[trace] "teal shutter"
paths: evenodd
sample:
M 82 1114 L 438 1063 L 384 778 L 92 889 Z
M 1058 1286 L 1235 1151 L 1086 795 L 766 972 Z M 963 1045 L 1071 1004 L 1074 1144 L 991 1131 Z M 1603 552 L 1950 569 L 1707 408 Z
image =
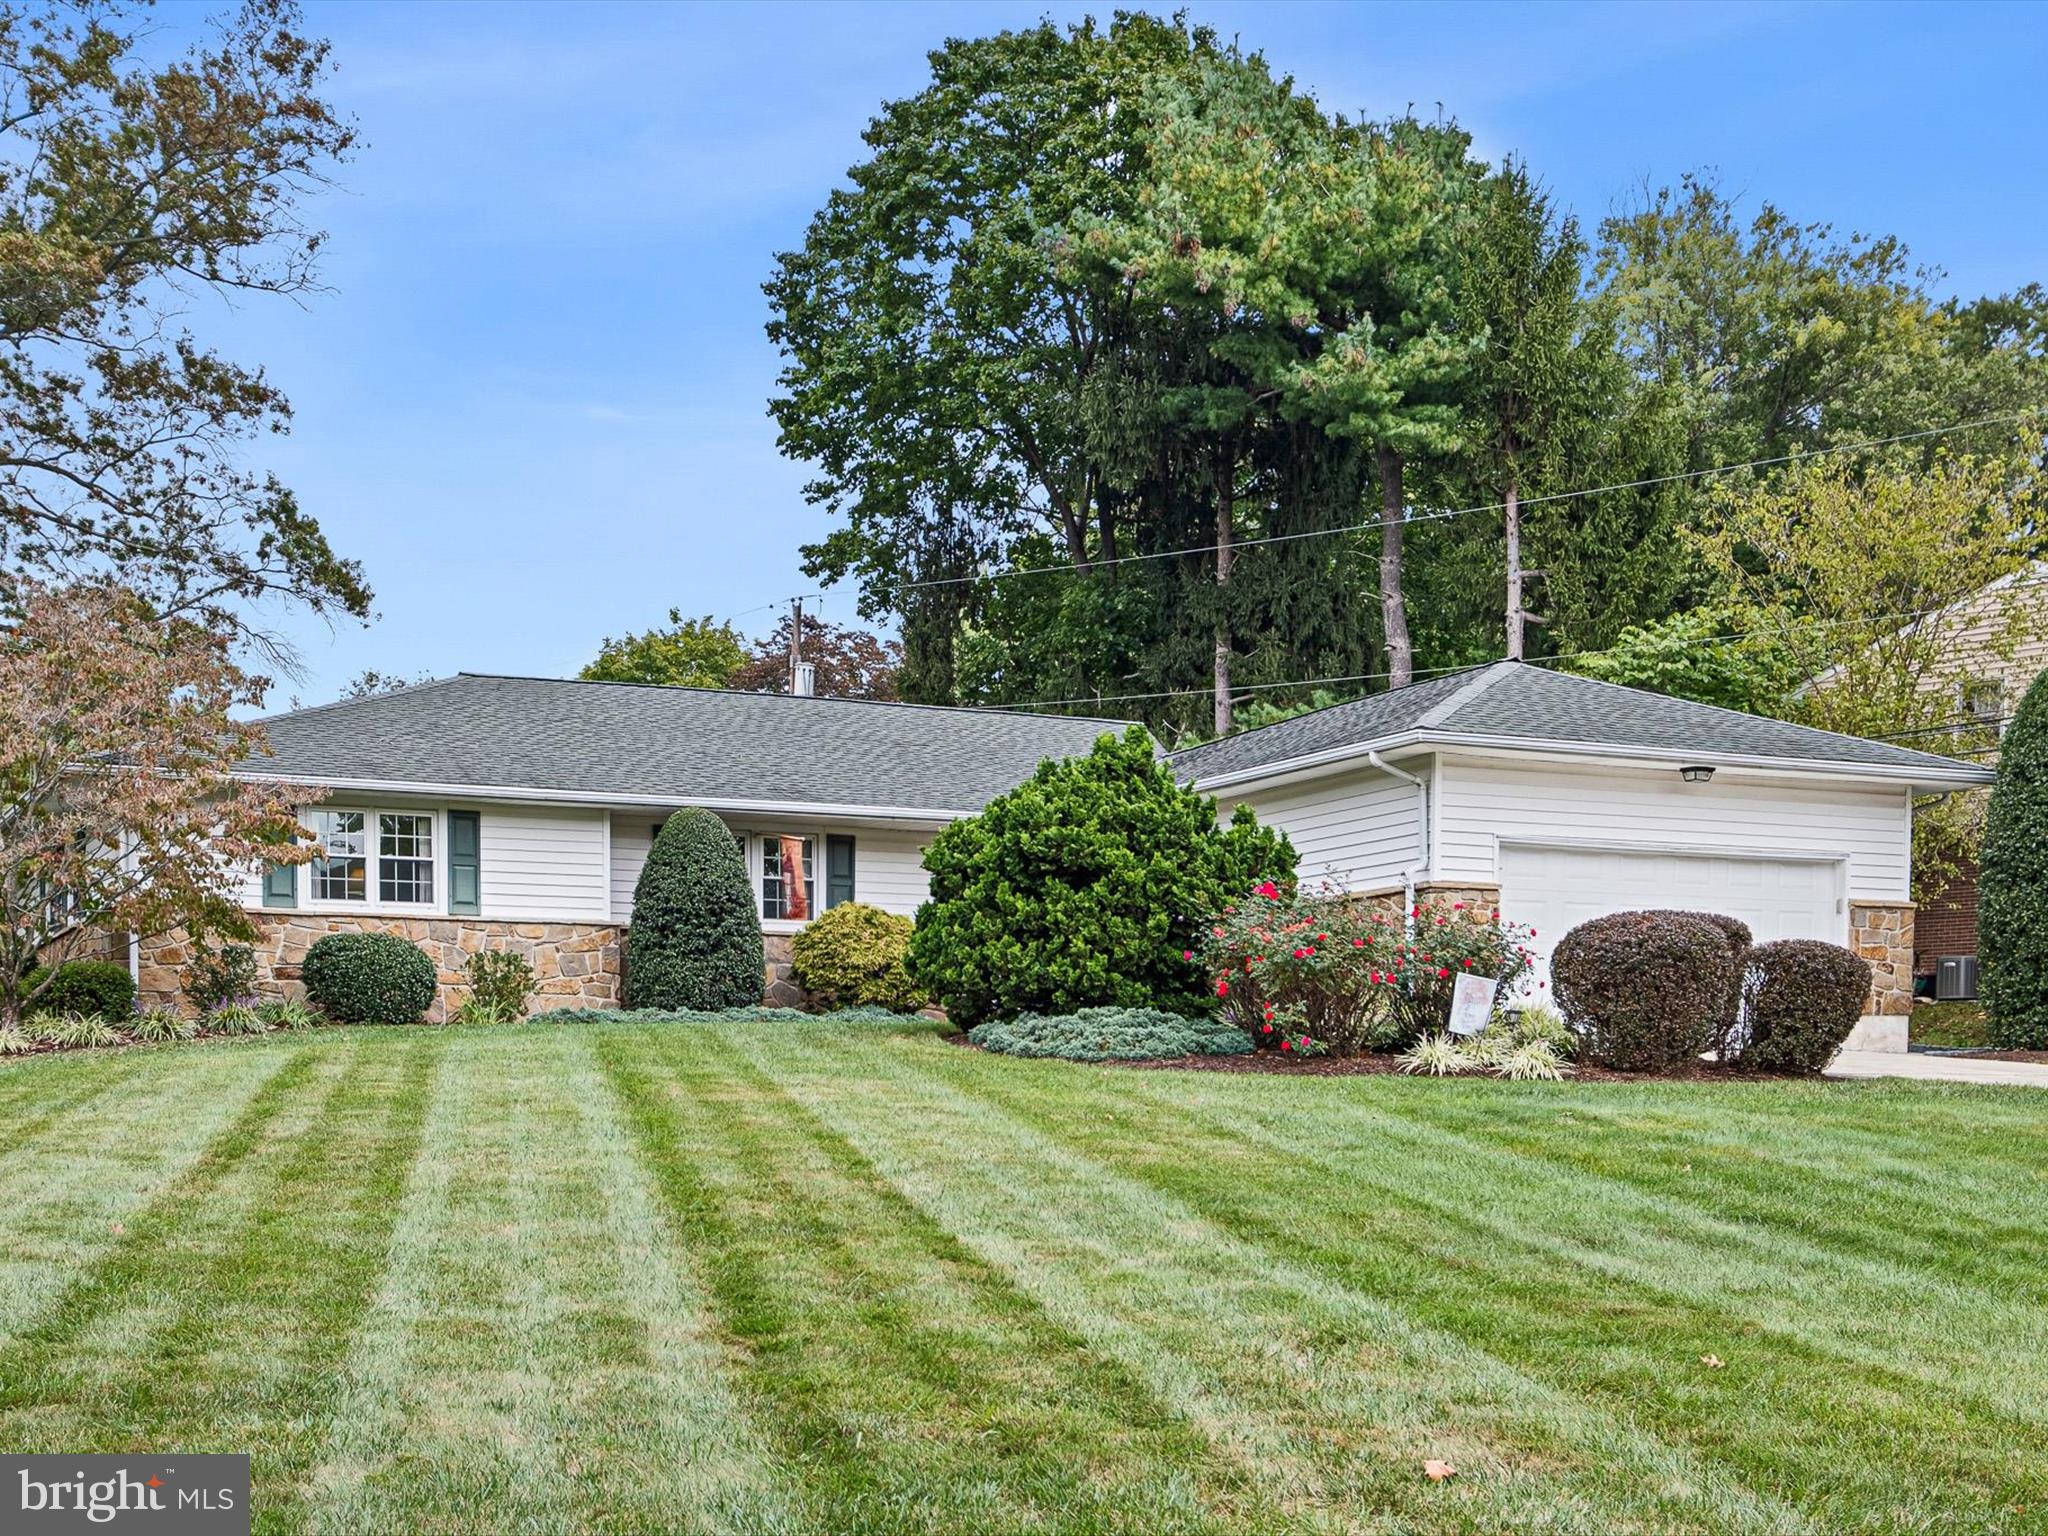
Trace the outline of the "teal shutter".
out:
M 449 811 L 447 817 L 449 913 L 459 915 L 476 915 L 480 910 L 480 813 L 473 811 Z
M 855 838 L 850 835 L 828 835 L 826 842 L 826 908 L 855 899 Z
M 291 909 L 297 906 L 297 866 L 286 864 L 267 864 L 264 869 L 262 891 L 262 905 L 266 908 Z

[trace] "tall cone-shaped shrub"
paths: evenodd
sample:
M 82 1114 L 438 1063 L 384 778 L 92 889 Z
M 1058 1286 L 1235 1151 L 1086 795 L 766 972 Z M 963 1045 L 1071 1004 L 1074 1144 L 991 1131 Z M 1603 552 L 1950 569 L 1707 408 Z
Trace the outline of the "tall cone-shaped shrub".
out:
M 764 954 L 761 930 L 743 854 L 731 831 L 712 812 L 692 808 L 673 814 L 659 834 L 637 883 L 625 954 L 625 1004 L 630 1008 L 713 1010 L 761 1003 L 764 989 Z
M 1980 859 L 1978 924 L 1982 990 L 1989 1008 L 1991 1039 L 2005 1049 L 2048 1049 L 2048 672 L 2031 685 L 2002 741 L 1996 782 L 1992 789 Z

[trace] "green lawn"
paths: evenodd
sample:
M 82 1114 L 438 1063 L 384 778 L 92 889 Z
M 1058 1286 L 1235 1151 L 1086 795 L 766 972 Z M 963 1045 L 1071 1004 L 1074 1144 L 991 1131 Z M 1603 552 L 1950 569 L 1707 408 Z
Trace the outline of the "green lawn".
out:
M 1910 1084 L 1589 1086 L 1140 1072 L 983 1057 L 915 1028 L 622 1026 L 338 1031 L 0 1064 L 0 1447 L 254 1451 L 258 1530 L 334 1532 L 1387 1532 L 2007 1532 L 2048 1530 L 2048 1100 L 2035 1092 Z M 1428 1482 L 1424 1458 L 1454 1462 L 1454 1481 Z

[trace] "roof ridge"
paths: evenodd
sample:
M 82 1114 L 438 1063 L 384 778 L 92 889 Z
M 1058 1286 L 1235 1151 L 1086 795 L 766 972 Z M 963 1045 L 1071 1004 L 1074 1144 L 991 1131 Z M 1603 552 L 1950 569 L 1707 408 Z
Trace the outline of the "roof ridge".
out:
M 1419 730 L 1431 730 L 1439 727 L 1460 709 L 1508 675 L 1520 662 L 1501 661 L 1486 665 L 1417 719 L 1413 728 Z
M 322 713 L 336 709 L 422 691 L 452 683 L 469 674 L 457 673 L 447 677 L 426 679 L 382 690 L 375 693 L 342 698 L 316 705 L 297 707 L 274 714 L 257 717 L 252 723 L 262 725 L 287 719 Z
M 1213 749 L 1254 739 L 1263 733 L 1298 724 L 1305 720 L 1362 705 L 1382 703 L 1401 694 L 1405 688 L 1428 687 L 1470 673 L 1477 673 L 1500 663 L 1481 663 L 1470 667 L 1450 669 L 1396 688 L 1389 688 L 1300 713 L 1268 724 L 1167 752 L 1168 758 L 1176 760 Z M 1453 696 L 1461 693 L 1463 689 L 1453 689 Z
M 934 705 L 902 700 L 854 698 L 825 695 L 797 695 L 760 690 L 717 688 L 627 680 L 552 677 L 530 674 L 502 674 L 461 671 L 448 681 L 464 678 L 500 681 L 552 683 L 579 686 L 632 688 L 730 698 L 785 700 L 810 704 L 855 705 L 944 713 L 1046 720 L 1060 720 L 1127 727 L 1144 722 L 1123 717 L 1043 714 L 1000 705 Z M 337 703 L 360 702 L 345 699 Z

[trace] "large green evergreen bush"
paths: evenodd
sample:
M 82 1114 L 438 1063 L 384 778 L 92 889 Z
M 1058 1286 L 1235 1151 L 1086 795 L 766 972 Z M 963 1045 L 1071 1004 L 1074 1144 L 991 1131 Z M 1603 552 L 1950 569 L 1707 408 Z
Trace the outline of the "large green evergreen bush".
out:
M 114 1022 L 125 1022 L 134 1011 L 137 987 L 125 965 L 115 961 L 79 960 L 62 963 L 32 1006 L 38 1012 L 79 1015 Z M 23 980 L 23 995 L 33 992 L 50 974 L 49 967 L 37 966 Z
M 418 1020 L 434 1003 L 439 978 L 433 960 L 416 944 L 400 936 L 379 932 L 344 932 L 325 935 L 310 947 L 301 966 L 301 978 L 311 1001 L 338 1023 L 408 1024 Z M 209 1028 L 221 1029 L 217 1009 Z
M 761 1003 L 764 991 L 764 947 L 744 855 L 730 830 L 711 812 L 693 807 L 672 815 L 657 838 L 636 886 L 625 956 L 625 1003 L 632 1009 L 717 1010 Z
M 1980 860 L 1978 926 L 1982 992 L 1988 1008 L 1993 1043 L 2005 1049 L 2048 1049 L 2048 672 L 2032 684 L 2007 729 L 2001 747 L 1997 778 L 1991 794 Z
M 1284 836 L 1258 825 L 1242 807 L 1227 829 L 1218 825 L 1214 801 L 1179 785 L 1140 726 L 1119 737 L 1104 735 L 1088 756 L 1041 764 L 1033 778 L 943 831 L 925 851 L 932 892 L 917 917 L 909 954 L 910 972 L 962 1028 L 1026 1013 L 1065 1014 L 1089 1006 L 1154 1007 L 1181 1014 L 1208 1012 L 1215 1004 L 1213 985 L 1190 956 L 1207 917 L 1265 880 L 1291 881 L 1296 855 Z

